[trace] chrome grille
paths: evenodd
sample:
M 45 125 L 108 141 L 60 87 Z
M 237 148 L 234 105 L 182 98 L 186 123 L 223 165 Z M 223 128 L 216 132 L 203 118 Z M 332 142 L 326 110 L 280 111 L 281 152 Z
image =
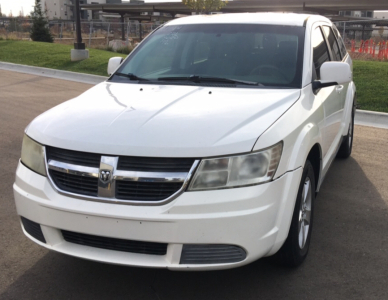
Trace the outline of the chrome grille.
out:
M 49 178 L 54 187 L 61 193 L 90 200 L 126 204 L 161 204 L 173 199 L 185 189 L 191 176 L 199 161 L 191 158 L 158 158 L 118 156 L 109 156 L 50 147 L 46 147 L 46 155 Z

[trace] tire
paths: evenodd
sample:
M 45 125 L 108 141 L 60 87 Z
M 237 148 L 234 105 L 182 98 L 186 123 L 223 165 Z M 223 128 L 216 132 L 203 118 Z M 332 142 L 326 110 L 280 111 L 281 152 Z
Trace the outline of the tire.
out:
M 297 197 L 288 236 L 285 242 L 281 248 L 276 254 L 277 258 L 276 260 L 281 264 L 288 267 L 297 267 L 304 261 L 308 254 L 311 236 L 313 221 L 313 213 L 315 197 L 315 180 L 313 167 L 309 160 L 307 160 L 304 167 L 301 182 L 299 186 Z
M 337 153 L 337 158 L 340 158 L 345 159 L 349 157 L 351 155 L 353 142 L 354 124 L 355 106 L 353 105 L 350 123 L 349 126 L 348 134 L 344 137 L 340 147 Z

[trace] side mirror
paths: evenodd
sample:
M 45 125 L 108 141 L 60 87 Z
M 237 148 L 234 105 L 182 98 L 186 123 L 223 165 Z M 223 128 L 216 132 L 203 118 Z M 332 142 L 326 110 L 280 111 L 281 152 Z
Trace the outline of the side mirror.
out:
M 113 74 L 116 70 L 121 64 L 123 60 L 123 58 L 121 57 L 113 57 L 109 59 L 107 70 L 108 75 L 109 75 Z
M 321 79 L 313 82 L 313 89 L 316 90 L 322 88 L 331 86 L 338 85 L 350 82 L 352 79 L 352 73 L 350 65 L 346 63 L 342 62 L 326 62 L 321 65 L 320 71 Z

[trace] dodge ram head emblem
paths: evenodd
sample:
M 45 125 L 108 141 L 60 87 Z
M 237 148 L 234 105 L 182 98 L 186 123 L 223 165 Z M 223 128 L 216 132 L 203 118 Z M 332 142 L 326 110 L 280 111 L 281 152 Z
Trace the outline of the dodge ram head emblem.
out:
M 100 173 L 100 180 L 104 182 L 108 182 L 110 180 L 111 172 L 107 170 L 101 170 Z

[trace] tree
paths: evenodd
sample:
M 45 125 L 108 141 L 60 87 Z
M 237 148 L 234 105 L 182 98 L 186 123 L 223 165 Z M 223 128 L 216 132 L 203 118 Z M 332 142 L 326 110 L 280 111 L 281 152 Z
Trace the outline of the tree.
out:
M 213 11 L 217 11 L 224 7 L 227 3 L 227 1 L 217 0 L 182 0 L 182 3 L 188 7 L 189 8 L 193 10 L 198 14 L 205 13 L 207 14 Z
M 32 14 L 32 26 L 30 32 L 30 38 L 34 41 L 49 42 L 53 43 L 53 38 L 49 30 L 48 22 L 42 10 L 41 5 L 41 0 L 35 0 L 35 5 L 34 10 Z

